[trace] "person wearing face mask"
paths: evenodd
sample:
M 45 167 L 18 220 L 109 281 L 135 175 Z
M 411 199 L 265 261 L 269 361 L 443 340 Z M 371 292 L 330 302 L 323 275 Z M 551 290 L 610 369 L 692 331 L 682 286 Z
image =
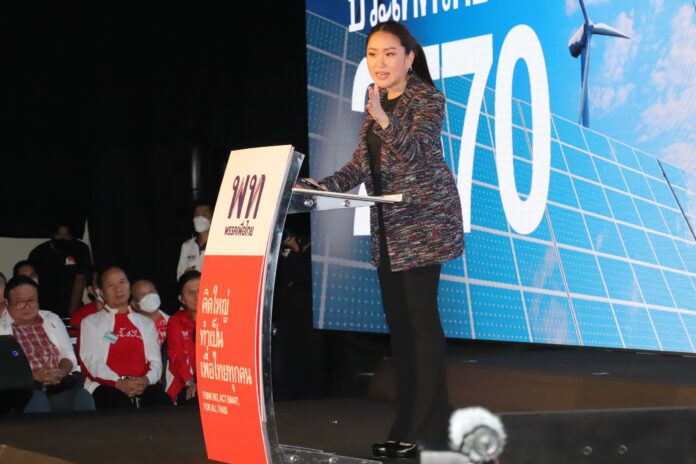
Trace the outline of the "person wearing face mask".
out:
M 177 270 L 177 281 L 185 272 L 193 270 L 202 271 L 202 265 L 204 256 L 213 214 L 213 209 L 209 201 L 200 201 L 195 205 L 193 213 L 193 224 L 196 235 L 182 244 Z
M 167 328 L 167 355 L 169 362 L 166 374 L 166 391 L 175 405 L 197 404 L 196 366 L 195 357 L 195 331 L 198 294 L 201 275 L 198 271 L 192 270 L 184 273 L 178 281 L 179 297 L 182 308 L 170 318 Z
M 160 310 L 161 302 L 160 297 L 154 284 L 148 280 L 142 279 L 135 282 L 131 288 L 131 301 L 133 309 L 138 313 L 148 318 L 154 323 L 158 333 L 158 340 L 160 347 L 163 345 L 167 335 L 167 324 L 169 317 L 167 314 Z
M 164 391 L 159 381 L 162 373 L 162 359 L 156 328 L 152 321 L 134 311 L 130 305 L 130 283 L 122 268 L 111 266 L 102 271 L 98 278 L 98 284 L 104 300 L 104 309 L 85 318 L 82 322 L 80 332 L 80 356 L 84 372 L 86 376 L 85 387 L 93 395 L 97 409 L 117 409 L 138 407 L 171 405 L 171 401 Z
M 68 317 L 79 307 L 83 305 L 82 298 L 87 278 L 92 265 L 89 247 L 83 242 L 76 240 L 70 226 L 65 222 L 59 222 L 53 230 L 51 240 L 43 243 L 34 248 L 29 255 L 28 259 L 42 280 L 39 289 L 41 302 L 62 318 Z

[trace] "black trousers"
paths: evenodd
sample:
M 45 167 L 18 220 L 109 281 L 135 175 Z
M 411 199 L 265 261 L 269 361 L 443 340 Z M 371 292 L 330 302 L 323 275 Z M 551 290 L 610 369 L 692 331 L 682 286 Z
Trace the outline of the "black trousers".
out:
M 127 409 L 136 408 L 136 401 L 128 396 L 117 388 L 106 385 L 101 385 L 94 390 L 93 395 L 94 400 L 97 410 L 108 409 Z M 139 398 L 139 407 L 160 406 L 172 406 L 171 398 L 165 393 L 160 383 L 158 383 L 153 385 L 149 385 Z
M 395 369 L 395 383 L 397 399 L 397 414 L 388 439 L 409 442 L 423 442 L 440 445 L 447 442 L 449 416 L 451 412 L 446 381 L 446 349 L 444 333 L 440 321 L 437 297 L 441 265 L 433 265 L 397 272 L 390 271 L 387 263 L 383 263 L 378 272 L 384 309 L 390 329 L 392 356 Z

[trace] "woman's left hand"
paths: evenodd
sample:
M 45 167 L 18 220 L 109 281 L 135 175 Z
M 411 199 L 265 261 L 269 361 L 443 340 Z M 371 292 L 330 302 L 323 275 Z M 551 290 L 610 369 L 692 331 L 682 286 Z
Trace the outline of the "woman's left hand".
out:
M 380 89 L 375 83 L 373 86 L 368 88 L 368 101 L 366 109 L 375 121 L 385 130 L 389 125 L 389 117 L 382 107 L 380 99 Z

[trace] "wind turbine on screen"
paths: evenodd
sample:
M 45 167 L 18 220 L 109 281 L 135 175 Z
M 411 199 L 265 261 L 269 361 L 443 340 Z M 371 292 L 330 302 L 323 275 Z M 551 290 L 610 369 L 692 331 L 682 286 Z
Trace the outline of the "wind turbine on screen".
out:
M 579 124 L 589 128 L 588 93 L 588 84 L 591 40 L 593 35 L 602 35 L 630 39 L 630 37 L 622 32 L 603 23 L 594 24 L 588 15 L 584 0 L 579 0 L 580 5 L 585 20 L 584 24 L 577 29 L 570 39 L 568 45 L 571 55 L 575 58 L 581 55 L 581 96 L 579 108 Z

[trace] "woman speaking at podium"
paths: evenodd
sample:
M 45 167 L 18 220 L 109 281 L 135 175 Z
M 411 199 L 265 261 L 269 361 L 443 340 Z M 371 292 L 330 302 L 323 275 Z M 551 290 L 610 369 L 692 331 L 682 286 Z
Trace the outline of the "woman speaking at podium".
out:
M 446 444 L 450 410 L 446 381 L 446 350 L 444 333 L 440 322 L 437 297 L 441 264 L 463 254 L 464 243 L 460 201 L 453 176 L 444 162 L 441 139 L 445 102 L 443 94 L 436 89 L 429 72 L 423 50 L 405 26 L 392 20 L 374 26 L 367 37 L 367 65 L 374 85 L 369 88 L 366 112 L 360 131 L 358 145 L 350 161 L 334 174 L 320 181 L 319 186 L 328 191 L 345 192 L 364 182 L 369 195 L 404 194 L 404 202 L 371 207 L 372 260 L 378 272 L 384 310 L 390 330 L 397 394 L 397 414 L 387 442 L 373 444 L 373 455 L 392 457 L 411 457 L 417 454 L 416 443 Z

